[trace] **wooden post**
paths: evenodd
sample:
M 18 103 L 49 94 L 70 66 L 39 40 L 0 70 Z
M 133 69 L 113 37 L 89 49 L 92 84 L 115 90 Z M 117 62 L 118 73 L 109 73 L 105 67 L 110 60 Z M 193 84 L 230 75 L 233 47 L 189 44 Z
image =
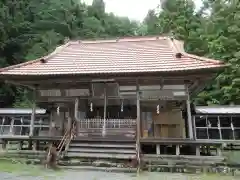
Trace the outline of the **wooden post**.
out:
M 3 140 L 2 145 L 2 150 L 5 151 L 7 147 L 7 141 L 5 140 Z
M 179 156 L 180 154 L 180 145 L 176 145 L 176 155 Z
M 189 138 L 192 139 L 194 138 L 193 133 L 193 127 L 191 113 L 190 99 L 189 94 L 188 88 L 186 85 L 187 93 L 187 101 L 186 99 L 187 112 L 188 124 Z
M 156 151 L 157 155 L 160 155 L 161 151 L 160 153 L 160 144 L 157 144 L 156 147 Z
M 50 113 L 50 118 L 49 131 L 49 135 L 50 137 L 54 135 L 53 130 L 53 124 L 54 126 L 53 121 L 53 113 L 51 108 Z
M 195 141 L 197 139 L 196 126 L 196 122 L 195 118 L 196 118 L 194 115 L 192 121 L 193 119 L 193 134 Z
M 220 117 L 218 115 L 218 124 L 219 136 L 222 141 L 222 135 L 220 123 Z
M 140 120 L 141 122 L 140 113 L 141 115 L 140 108 L 140 98 L 139 85 L 137 81 L 137 125 L 136 123 L 137 127 L 136 140 L 137 154 L 138 166 L 139 166 L 138 170 L 140 170 L 140 137 L 141 131 L 140 122 L 141 124 Z
M 222 154 L 221 147 L 219 145 L 217 148 L 217 154 L 218 156 L 222 156 Z
M 23 141 L 20 141 L 18 145 L 18 150 L 22 150 L 23 145 Z
M 14 135 L 14 128 L 13 130 L 14 122 L 14 117 L 11 118 L 10 130 L 10 132 L 9 130 L 10 135 Z
M 36 90 L 33 90 L 33 97 L 32 112 L 31 117 L 30 128 L 30 132 L 29 136 L 33 136 L 34 134 L 34 123 L 35 119 L 36 105 Z
M 104 137 L 106 134 L 106 115 L 107 101 L 106 86 L 106 84 L 104 84 L 104 122 L 102 130 L 102 136 Z
M 196 147 L 196 156 L 200 156 L 200 146 L 198 144 Z
M 72 126 L 72 116 L 73 114 L 70 108 L 68 110 L 68 116 L 69 114 L 68 119 L 68 130 L 71 130 Z
M 33 149 L 33 151 L 37 151 L 37 141 L 33 141 L 32 151 Z

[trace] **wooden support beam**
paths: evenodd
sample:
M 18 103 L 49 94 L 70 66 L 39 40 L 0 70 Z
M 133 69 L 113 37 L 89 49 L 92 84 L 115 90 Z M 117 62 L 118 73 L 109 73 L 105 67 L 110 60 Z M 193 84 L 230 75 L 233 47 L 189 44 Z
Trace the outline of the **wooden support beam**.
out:
M 30 78 L 24 80 L 22 79 L 17 79 L 13 82 L 19 82 L 22 84 L 32 84 L 32 85 L 36 84 L 36 81 L 39 84 L 47 84 L 51 85 L 53 82 L 55 86 L 55 84 L 70 83 L 74 84 L 75 83 L 87 83 L 91 82 L 96 79 L 98 79 L 101 77 L 92 77 L 88 75 L 87 77 L 73 77 L 69 78 L 59 77 L 54 78 L 54 77 L 49 78 L 49 77 L 46 78 L 38 77 L 38 79 Z M 171 72 L 171 76 L 167 75 L 161 76 L 160 77 L 158 73 L 154 76 L 146 76 L 146 74 L 141 75 L 143 76 L 138 76 L 139 81 L 146 80 L 154 80 L 158 81 L 164 79 L 164 82 L 166 82 L 170 80 L 172 80 L 176 82 L 176 80 L 182 81 L 186 80 L 193 81 L 191 80 L 201 79 L 207 77 L 209 77 L 209 73 L 208 75 L 204 74 L 187 74 L 181 75 L 177 74 L 173 75 Z M 109 79 L 113 79 L 116 81 L 130 81 L 134 83 L 136 78 L 136 74 L 135 76 L 108 76 Z
M 33 141 L 32 151 L 33 149 L 33 151 L 37 151 L 37 141 Z
M 196 146 L 196 156 L 200 156 L 200 146 Z
M 217 154 L 218 156 L 222 156 L 222 154 L 221 147 L 219 145 L 217 148 Z
M 107 95 L 106 88 L 106 84 L 104 84 L 104 115 L 103 119 L 104 117 L 104 122 L 102 132 L 102 134 L 103 138 L 106 134 L 106 117 L 107 113 L 106 115 L 107 111 Z
M 193 125 L 192 120 L 191 109 L 190 102 L 190 98 L 189 93 L 187 88 L 187 93 L 188 97 L 186 101 L 187 110 L 187 114 L 188 126 L 189 137 L 190 139 L 194 139 L 193 132 Z
M 18 148 L 18 150 L 22 150 L 23 145 L 23 141 L 19 141 Z
M 9 135 L 14 135 L 14 127 L 13 129 L 14 123 L 14 117 L 12 117 L 11 120 L 10 129 L 9 133 L 11 134 Z
M 157 155 L 160 155 L 161 154 L 160 149 L 160 144 L 157 144 L 156 147 L 156 151 Z
M 7 147 L 7 143 L 9 143 L 5 140 L 3 140 L 2 145 L 2 150 L 5 151 Z
M 55 134 L 51 132 L 53 132 L 54 125 L 53 118 L 53 113 L 51 109 L 50 114 L 50 119 L 49 132 L 49 136 L 51 137 Z
M 140 94 L 138 80 L 137 83 L 137 98 L 136 96 L 137 100 L 137 123 L 136 121 L 137 125 L 136 140 L 137 158 L 139 168 L 138 169 L 140 170 L 141 159 L 140 158 L 140 144 L 141 128 L 141 119 L 140 114 L 141 116 L 140 107 Z
M 24 84 L 25 83 L 22 84 L 18 82 L 14 81 L 5 80 L 6 85 L 7 84 L 11 84 L 17 86 L 19 86 L 26 87 L 32 90 L 35 90 L 35 87 L 30 85 Z
M 36 107 L 36 90 L 33 91 L 33 96 L 32 111 L 31 117 L 30 128 L 30 134 L 29 135 L 30 137 L 33 136 L 34 130 L 34 123 L 35 119 Z
M 180 154 L 180 145 L 176 145 L 176 155 L 179 156 Z

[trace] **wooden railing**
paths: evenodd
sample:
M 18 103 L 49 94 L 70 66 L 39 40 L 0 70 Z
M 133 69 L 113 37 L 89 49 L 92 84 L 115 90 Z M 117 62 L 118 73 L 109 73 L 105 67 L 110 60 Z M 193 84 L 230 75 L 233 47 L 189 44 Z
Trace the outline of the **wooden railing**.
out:
M 126 128 L 130 128 L 128 129 L 135 128 L 136 126 L 136 120 L 134 119 L 101 119 L 81 119 L 79 122 L 79 128 L 82 129 L 99 129 L 103 128 L 105 122 L 105 128 L 115 129 Z
M 30 131 L 30 114 L 29 116 L 23 115 L 24 116 L 17 115 L 19 116 L 12 115 L 8 115 L 10 116 L 4 115 L 6 116 L 0 116 L 0 136 L 8 135 L 17 136 L 28 136 Z M 34 124 L 34 130 L 35 135 L 40 136 L 48 136 L 50 128 L 49 130 L 50 125 L 48 117 L 49 116 L 43 115 L 39 116 L 37 116 L 35 121 Z
M 136 119 L 90 119 L 81 119 L 78 123 L 77 125 L 78 133 L 77 135 L 80 136 L 92 136 L 90 135 L 97 136 L 104 136 L 105 133 L 108 136 L 113 135 L 129 137 L 135 137 L 136 131 Z

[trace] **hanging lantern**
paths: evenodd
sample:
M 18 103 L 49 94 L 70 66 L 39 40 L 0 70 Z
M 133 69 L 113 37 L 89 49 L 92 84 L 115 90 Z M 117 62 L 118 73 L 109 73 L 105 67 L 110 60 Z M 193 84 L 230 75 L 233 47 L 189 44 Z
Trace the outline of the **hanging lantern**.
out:
M 90 111 L 93 112 L 93 103 L 91 101 L 90 106 Z
M 58 105 L 57 110 L 57 115 L 60 115 L 60 107 Z
M 160 115 L 160 107 L 161 106 L 157 105 L 157 111 L 156 109 L 158 115 L 159 113 Z
M 121 112 L 123 112 L 123 100 L 121 103 Z

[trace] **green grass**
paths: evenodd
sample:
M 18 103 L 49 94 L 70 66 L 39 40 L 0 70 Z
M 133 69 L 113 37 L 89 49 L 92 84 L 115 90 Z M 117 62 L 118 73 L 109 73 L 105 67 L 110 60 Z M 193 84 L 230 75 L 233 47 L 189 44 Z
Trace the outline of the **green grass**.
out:
M 23 159 L 10 160 L 8 159 L 0 159 L 0 172 L 14 173 L 14 174 L 26 176 L 42 176 L 47 177 L 49 173 L 50 174 L 54 174 L 58 175 L 61 174 L 62 171 L 61 170 L 55 171 L 49 169 L 45 169 L 43 165 L 35 166 L 37 165 L 28 165 L 24 163 L 23 164 Z
M 136 180 L 149 180 L 147 179 L 156 180 L 239 180 L 239 177 L 228 176 L 215 174 L 187 174 L 169 173 L 163 173 L 155 172 L 151 173 L 145 172 L 141 174 L 137 176 L 138 177 L 133 179 Z

